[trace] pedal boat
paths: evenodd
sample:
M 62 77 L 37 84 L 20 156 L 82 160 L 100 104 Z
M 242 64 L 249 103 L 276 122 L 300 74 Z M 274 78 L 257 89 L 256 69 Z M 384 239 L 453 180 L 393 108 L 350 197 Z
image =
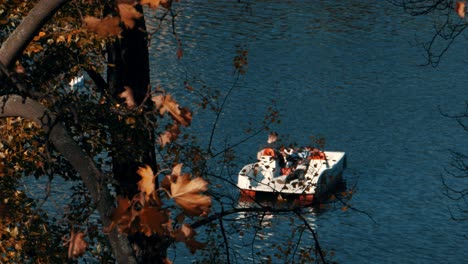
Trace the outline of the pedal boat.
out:
M 304 159 L 294 168 L 290 168 L 289 171 L 298 171 L 302 172 L 301 178 L 290 180 L 292 172 L 283 175 L 283 173 L 288 171 L 279 167 L 277 157 L 269 155 L 261 155 L 259 161 L 244 166 L 239 173 L 237 185 L 241 193 L 241 200 L 246 201 L 252 201 L 259 197 L 271 197 L 299 200 L 303 202 L 312 203 L 319 199 L 332 190 L 337 184 L 343 180 L 342 176 L 343 172 L 346 167 L 346 155 L 344 152 L 328 151 L 322 151 L 317 155 L 311 155 Z

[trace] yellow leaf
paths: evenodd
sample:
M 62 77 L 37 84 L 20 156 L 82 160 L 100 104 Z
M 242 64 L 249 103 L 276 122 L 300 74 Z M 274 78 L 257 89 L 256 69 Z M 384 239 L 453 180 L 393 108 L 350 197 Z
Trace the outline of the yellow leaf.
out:
M 143 15 L 139 12 L 137 11 L 133 5 L 127 4 L 118 4 L 119 13 L 122 21 L 127 28 L 133 28 L 135 25 L 135 20 L 136 20 L 140 19 Z
M 143 167 L 139 167 L 138 171 L 137 169 L 137 174 L 138 174 L 143 178 L 137 183 L 138 185 L 138 189 L 142 192 L 146 194 L 146 200 L 153 192 L 155 188 L 154 177 L 155 179 L 154 174 L 150 166 L 146 165 L 143 169 Z

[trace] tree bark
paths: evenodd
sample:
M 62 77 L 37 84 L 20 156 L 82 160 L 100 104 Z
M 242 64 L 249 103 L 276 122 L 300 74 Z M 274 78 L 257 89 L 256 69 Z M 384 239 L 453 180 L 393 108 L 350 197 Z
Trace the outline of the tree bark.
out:
M 128 86 L 132 91 L 136 105 L 146 104 L 144 109 L 152 108 L 152 100 L 144 101 L 147 95 L 150 83 L 148 41 L 144 16 L 135 21 L 135 27 L 131 29 L 126 29 L 122 32 L 121 37 L 108 48 L 108 57 L 109 65 L 114 65 L 108 68 L 108 78 L 109 92 L 117 98 Z M 139 127 L 130 127 L 122 121 L 115 125 L 120 127 L 109 132 L 112 137 L 112 146 L 113 173 L 120 186 L 119 190 L 121 195 L 132 197 L 139 192 L 137 182 L 142 178 L 135 173 L 140 166 L 149 165 L 156 172 L 155 143 L 153 127 L 145 127 L 141 118 Z M 136 256 L 138 263 L 162 263 L 166 257 L 169 241 L 156 235 L 148 237 L 141 233 L 129 235 L 129 239 Z M 136 9 L 143 15 L 142 6 L 136 5 Z

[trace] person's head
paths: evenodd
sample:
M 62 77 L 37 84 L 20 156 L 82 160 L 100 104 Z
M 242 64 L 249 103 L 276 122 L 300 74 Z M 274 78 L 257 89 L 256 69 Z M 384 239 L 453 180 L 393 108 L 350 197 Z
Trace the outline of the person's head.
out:
M 268 137 L 268 141 L 266 142 L 270 143 L 268 144 L 276 142 L 278 137 L 278 134 L 275 132 L 271 132 Z

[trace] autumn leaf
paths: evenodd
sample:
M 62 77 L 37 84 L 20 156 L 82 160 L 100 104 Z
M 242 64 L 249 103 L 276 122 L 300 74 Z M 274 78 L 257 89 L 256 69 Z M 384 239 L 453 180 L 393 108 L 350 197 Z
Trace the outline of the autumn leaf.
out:
M 464 18 L 465 14 L 465 9 L 466 3 L 464 2 L 458 1 L 460 2 L 456 2 L 456 5 L 455 10 L 460 17 L 463 18 Z
M 46 33 L 42 31 L 37 34 L 39 35 L 36 35 L 33 39 L 33 41 L 37 41 L 39 40 L 46 35 Z
M 122 30 L 119 24 L 120 24 L 120 20 L 118 17 L 114 17 L 108 16 L 103 19 L 101 19 L 94 17 L 90 16 L 86 16 L 83 21 L 85 25 L 85 28 L 95 33 L 105 37 L 110 36 L 118 36 Z
M 104 233 L 108 233 L 115 227 L 116 223 L 118 225 L 128 225 L 130 222 L 131 218 L 129 210 L 131 204 L 128 198 L 118 196 L 117 199 L 118 204 L 117 206 L 112 213 L 110 217 L 111 221 L 112 220 L 111 224 L 103 229 Z
M 135 107 L 136 104 L 134 100 L 133 91 L 130 87 L 126 86 L 123 88 L 126 90 L 119 94 L 119 97 L 125 99 L 125 103 L 127 104 L 128 108 L 132 108 Z
M 176 165 L 175 165 L 172 170 L 172 175 L 174 175 L 178 176 L 182 174 L 182 169 L 183 165 L 184 164 L 180 163 Z
M 207 190 L 207 182 L 199 177 L 194 179 L 190 179 L 190 174 L 183 174 L 181 175 L 172 175 L 172 179 L 170 186 L 170 192 L 172 197 L 178 205 L 182 207 L 186 214 L 192 216 L 206 215 L 209 213 L 211 205 L 211 198 L 208 196 L 199 193 L 203 192 Z
M 187 224 L 183 224 L 180 228 L 176 229 L 174 233 L 174 239 L 179 242 L 184 242 L 187 247 L 188 248 L 189 248 L 192 254 L 195 253 L 196 250 L 201 249 L 206 246 L 206 245 L 207 244 L 196 241 L 194 238 L 196 234 L 195 230 L 188 225 Z
M 70 237 L 68 253 L 68 258 L 74 259 L 75 258 L 80 256 L 84 254 L 85 251 L 88 244 L 84 239 L 84 233 L 80 232 L 76 233 L 72 230 Z
M 142 5 L 148 5 L 149 7 L 153 9 L 157 9 L 159 6 L 161 2 L 161 0 L 141 0 L 140 3 Z
M 139 12 L 137 11 L 133 5 L 129 4 L 118 4 L 119 13 L 122 21 L 126 27 L 132 29 L 135 25 L 135 20 L 136 20 L 140 19 L 143 15 Z
M 153 192 L 155 188 L 154 177 L 155 179 L 154 174 L 150 166 L 146 165 L 143 169 L 143 167 L 139 167 L 138 171 L 137 169 L 137 174 L 138 174 L 143 178 L 136 184 L 138 185 L 138 189 L 146 195 L 146 197 L 147 201 L 149 197 Z
M 176 124 L 174 124 L 170 126 L 169 125 L 168 130 L 159 135 L 158 139 L 158 143 L 163 147 L 168 143 L 172 142 L 173 141 L 179 136 L 180 132 L 179 126 Z
M 160 209 L 159 207 L 150 207 L 147 203 L 140 212 L 139 216 L 140 222 L 140 232 L 144 233 L 146 236 L 150 236 L 155 233 L 161 236 L 166 235 L 168 232 L 164 224 L 169 223 L 169 214 L 167 210 Z
M 152 100 L 155 104 L 157 110 L 158 108 L 160 115 L 164 115 L 168 111 L 174 119 L 184 126 L 189 126 L 191 122 L 192 118 L 192 114 L 189 110 L 185 108 L 181 109 L 178 103 L 173 99 L 172 99 L 171 95 L 157 95 L 159 96 L 154 96 L 153 95 Z
M 159 135 L 158 140 L 158 142 L 163 148 L 168 142 L 169 144 L 172 140 L 172 136 L 170 132 L 168 131 L 167 131 L 163 132 L 163 133 Z

